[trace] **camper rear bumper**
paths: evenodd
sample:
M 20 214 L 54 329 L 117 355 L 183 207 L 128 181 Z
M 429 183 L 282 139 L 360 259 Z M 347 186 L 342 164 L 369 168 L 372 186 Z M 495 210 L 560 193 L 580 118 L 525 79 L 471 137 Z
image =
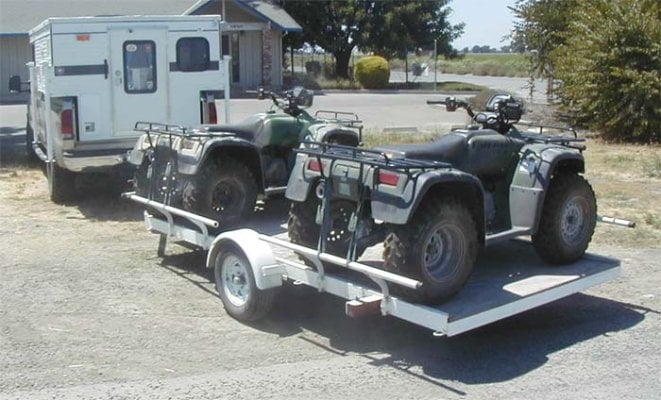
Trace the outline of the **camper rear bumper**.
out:
M 61 161 L 65 169 L 76 172 L 90 172 L 107 170 L 122 166 L 124 163 L 128 168 L 127 155 L 131 148 L 122 148 L 120 149 L 88 150 L 67 150 L 62 153 Z

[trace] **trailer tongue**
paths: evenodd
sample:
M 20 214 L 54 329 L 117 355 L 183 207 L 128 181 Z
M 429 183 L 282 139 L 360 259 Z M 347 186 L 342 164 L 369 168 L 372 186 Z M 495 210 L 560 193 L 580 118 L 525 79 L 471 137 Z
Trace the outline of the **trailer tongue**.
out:
M 575 263 L 558 268 L 545 266 L 535 255 L 531 245 L 525 241 L 516 240 L 488 248 L 465 287 L 449 301 L 437 306 L 429 306 L 405 301 L 390 294 L 393 284 L 415 289 L 420 285 L 419 281 L 381 270 L 374 259 L 375 249 L 368 249 L 358 261 L 348 261 L 343 258 L 291 243 L 278 237 L 263 235 L 247 228 L 225 232 L 215 236 L 208 229 L 217 227 L 217 222 L 185 211 L 146 199 L 129 192 L 125 197 L 148 206 L 152 213 L 145 212 L 145 224 L 150 231 L 161 235 L 160 252 L 164 251 L 167 238 L 208 251 L 206 266 L 214 269 L 217 288 L 227 312 L 237 320 L 250 321 L 262 317 L 269 311 L 278 287 L 287 279 L 346 299 L 345 312 L 353 317 L 376 313 L 393 316 L 430 329 L 437 335 L 453 336 L 563 298 L 616 278 L 620 272 L 620 262 L 615 259 L 588 254 Z M 342 267 L 339 273 L 326 273 L 324 266 L 330 264 Z M 299 261 L 296 254 L 305 258 L 313 267 Z

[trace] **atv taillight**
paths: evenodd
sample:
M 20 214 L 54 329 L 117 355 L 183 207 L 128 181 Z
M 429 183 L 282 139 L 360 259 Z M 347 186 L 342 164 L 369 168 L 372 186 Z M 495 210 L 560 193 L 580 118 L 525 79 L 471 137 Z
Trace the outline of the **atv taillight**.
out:
M 384 171 L 380 171 L 378 176 L 379 178 L 379 183 L 382 184 L 393 186 L 397 186 L 399 179 L 400 175 L 390 172 Z
M 308 170 L 310 170 L 316 172 L 320 172 L 322 166 L 320 161 L 316 159 L 311 159 L 308 164 Z
M 61 130 L 60 128 L 61 134 L 63 139 L 74 139 L 74 131 L 73 110 L 71 109 L 66 109 L 60 112 L 60 116 Z

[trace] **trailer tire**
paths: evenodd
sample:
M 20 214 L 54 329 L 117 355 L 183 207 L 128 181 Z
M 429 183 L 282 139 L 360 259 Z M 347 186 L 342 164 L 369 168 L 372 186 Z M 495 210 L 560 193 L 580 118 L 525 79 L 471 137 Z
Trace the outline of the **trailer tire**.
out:
M 227 159 L 216 162 L 210 162 L 202 168 L 201 172 L 185 186 L 183 193 L 183 205 L 185 209 L 219 221 L 225 225 L 233 225 L 240 222 L 241 218 L 253 212 L 257 197 L 257 185 L 254 175 L 246 165 L 236 160 Z
M 149 173 L 150 163 L 148 157 L 144 157 L 143 161 L 137 168 L 134 173 L 133 182 L 133 188 L 136 194 L 145 198 L 149 198 L 150 193 L 150 178 Z
M 75 182 L 76 174 L 60 167 L 54 162 L 46 164 L 49 195 L 50 200 L 55 203 L 60 204 L 73 199 L 75 196 Z
M 317 249 L 321 227 L 316 222 L 316 218 L 317 208 L 320 202 L 315 196 L 310 196 L 303 202 L 292 202 L 288 220 L 288 233 L 291 242 L 296 244 L 315 249 Z M 331 203 L 331 231 L 329 239 L 326 244 L 327 252 L 338 257 L 346 257 L 348 249 L 350 236 L 348 229 L 349 217 L 356 207 L 354 203 L 346 200 L 333 200 Z M 334 266 L 334 264 L 324 263 L 326 270 L 336 270 L 341 267 Z M 357 257 L 360 257 L 366 248 L 357 247 Z M 300 257 L 305 261 L 305 257 Z
M 410 222 L 405 225 L 391 225 L 384 243 L 384 270 L 407 276 L 422 282 L 422 287 L 416 290 L 393 286 L 393 291 L 413 301 L 434 304 L 441 303 L 459 291 L 471 274 L 479 248 L 476 226 L 472 214 L 465 204 L 456 199 L 438 196 L 433 196 L 423 201 Z
M 597 208 L 594 191 L 588 182 L 580 175 L 573 173 L 559 173 L 552 179 L 545 199 L 538 229 L 532 236 L 532 243 L 537 253 L 545 262 L 556 265 L 574 262 L 583 256 L 592 238 L 596 224 Z
M 217 254 L 214 266 L 214 273 L 215 285 L 226 312 L 235 319 L 247 322 L 259 320 L 265 316 L 271 309 L 278 288 L 263 290 L 257 289 L 253 271 L 246 257 L 240 249 L 234 244 L 227 244 Z

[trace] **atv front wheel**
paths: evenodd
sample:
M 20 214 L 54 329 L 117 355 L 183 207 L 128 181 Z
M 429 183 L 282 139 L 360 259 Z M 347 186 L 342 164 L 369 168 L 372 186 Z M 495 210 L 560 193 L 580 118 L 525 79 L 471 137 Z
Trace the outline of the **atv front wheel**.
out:
M 595 195 L 591 186 L 582 176 L 572 173 L 557 174 L 551 181 L 544 203 L 542 214 L 537 232 L 532 235 L 532 243 L 539 256 L 545 261 L 552 264 L 565 264 L 578 260 L 585 252 L 593 235 L 596 223 L 597 208 Z
M 245 164 L 235 160 L 223 160 L 217 163 L 209 162 L 202 170 L 199 175 L 186 185 L 183 192 L 183 205 L 185 209 L 219 221 L 225 225 L 232 225 L 238 223 L 242 217 L 248 215 L 254 210 L 257 196 L 257 186 L 254 175 Z
M 435 196 L 425 200 L 407 225 L 393 225 L 384 242 L 384 270 L 407 276 L 422 282 L 422 287 L 416 290 L 393 286 L 393 291 L 415 301 L 438 304 L 458 292 L 467 280 L 472 271 L 478 252 L 478 238 L 474 218 L 466 206 L 456 199 Z

